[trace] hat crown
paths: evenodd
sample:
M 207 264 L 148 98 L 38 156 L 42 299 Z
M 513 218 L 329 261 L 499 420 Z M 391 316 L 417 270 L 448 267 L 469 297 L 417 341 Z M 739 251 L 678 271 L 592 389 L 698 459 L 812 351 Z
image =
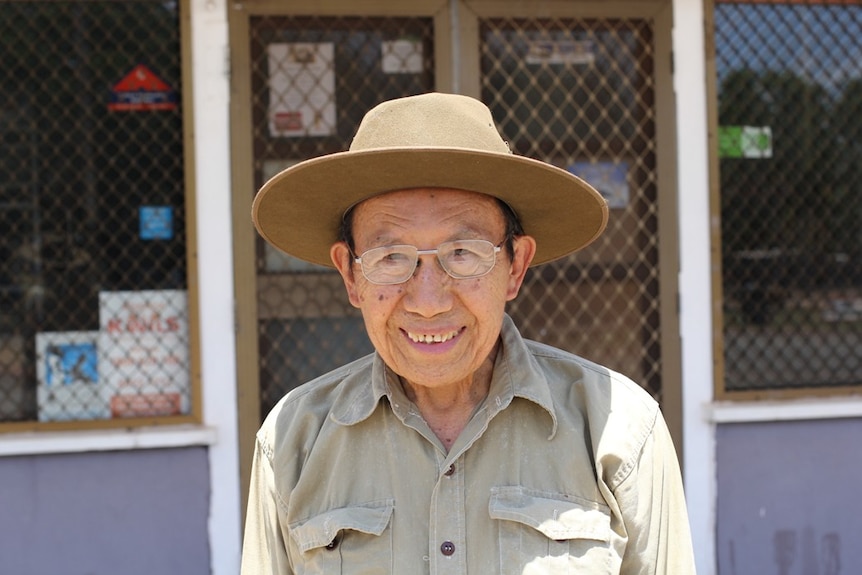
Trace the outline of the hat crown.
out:
M 508 154 L 511 153 L 507 143 L 502 139 L 495 126 L 491 112 L 484 104 L 472 98 L 454 94 L 430 93 L 387 101 L 380 104 L 367 113 L 360 125 L 350 146 L 350 151 L 364 151 L 389 148 L 456 148 Z

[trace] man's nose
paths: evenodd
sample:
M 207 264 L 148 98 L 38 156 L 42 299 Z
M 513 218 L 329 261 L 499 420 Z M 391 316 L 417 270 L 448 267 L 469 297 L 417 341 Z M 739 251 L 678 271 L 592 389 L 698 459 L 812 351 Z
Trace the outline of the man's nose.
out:
M 427 317 L 451 310 L 453 299 L 451 287 L 454 279 L 443 269 L 438 260 L 436 254 L 426 254 L 420 256 L 417 267 L 413 275 L 405 284 L 405 292 L 404 303 L 406 310 Z

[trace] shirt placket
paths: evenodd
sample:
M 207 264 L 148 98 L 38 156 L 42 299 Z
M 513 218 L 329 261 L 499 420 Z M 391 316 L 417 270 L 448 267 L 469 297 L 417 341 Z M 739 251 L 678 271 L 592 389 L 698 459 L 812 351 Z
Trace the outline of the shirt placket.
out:
M 439 454 L 438 464 L 439 476 L 431 499 L 429 541 L 430 573 L 435 574 L 466 574 L 466 528 L 465 474 L 463 467 L 464 456 L 455 456 L 452 452 L 447 456 Z
M 439 475 L 431 501 L 430 517 L 432 522 L 429 543 L 430 571 L 432 575 L 467 574 L 466 511 L 466 483 L 468 470 L 466 468 L 466 453 L 485 432 L 490 421 L 506 404 L 500 397 L 495 396 L 473 416 L 448 455 L 438 452 L 438 463 Z

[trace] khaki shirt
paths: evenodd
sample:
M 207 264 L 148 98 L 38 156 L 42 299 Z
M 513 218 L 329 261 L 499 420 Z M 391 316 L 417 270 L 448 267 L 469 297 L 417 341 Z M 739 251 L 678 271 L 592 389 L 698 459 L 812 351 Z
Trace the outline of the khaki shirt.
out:
M 671 438 L 654 399 L 627 378 L 560 350 L 523 339 L 507 316 L 489 394 L 448 453 L 375 353 L 291 391 L 271 412 L 257 435 L 242 561 L 243 575 L 371 573 L 406 575 L 418 574 L 695 574 L 682 482 Z

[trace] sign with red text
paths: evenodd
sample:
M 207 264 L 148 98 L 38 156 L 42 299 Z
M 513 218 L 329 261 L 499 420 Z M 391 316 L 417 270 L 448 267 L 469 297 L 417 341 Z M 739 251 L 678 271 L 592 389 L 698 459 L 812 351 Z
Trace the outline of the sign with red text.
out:
M 269 132 L 272 137 L 297 137 L 330 136 L 336 133 L 337 121 L 335 91 L 335 57 L 334 44 L 330 42 L 318 43 L 275 43 L 267 45 L 269 80 Z
M 110 407 L 112 417 L 142 417 L 187 414 L 190 406 L 189 341 L 187 292 L 178 290 L 143 290 L 145 291 L 100 292 L 99 378 L 111 392 Z

